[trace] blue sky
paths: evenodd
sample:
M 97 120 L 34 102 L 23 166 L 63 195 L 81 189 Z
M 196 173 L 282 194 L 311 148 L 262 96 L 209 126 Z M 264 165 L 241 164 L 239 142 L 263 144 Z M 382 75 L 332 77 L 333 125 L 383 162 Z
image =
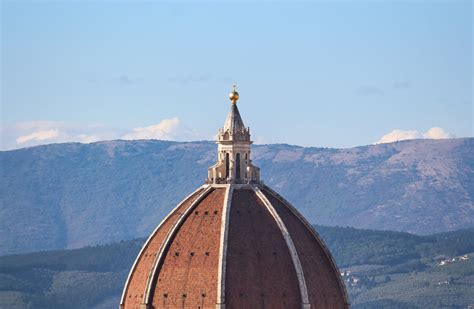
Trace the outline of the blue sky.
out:
M 81 1 L 69 2 L 54 1 L 48 2 L 2 1 L 2 78 L 1 82 L 2 128 L 2 149 L 9 149 L 45 143 L 67 141 L 91 141 L 116 138 L 157 138 L 181 140 L 210 139 L 223 122 L 229 107 L 227 95 L 234 80 L 240 93 L 239 108 L 246 124 L 251 127 L 254 140 L 261 143 L 287 143 L 309 146 L 344 147 L 371 144 L 389 133 L 388 140 L 419 137 L 473 136 L 472 47 L 472 3 L 468 1 L 360 1 L 272 2 L 194 3 Z

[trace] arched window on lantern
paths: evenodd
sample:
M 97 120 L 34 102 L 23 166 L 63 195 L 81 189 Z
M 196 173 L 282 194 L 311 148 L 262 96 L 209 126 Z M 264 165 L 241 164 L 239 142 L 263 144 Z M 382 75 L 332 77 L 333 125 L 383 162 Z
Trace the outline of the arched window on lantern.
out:
M 240 179 L 241 177 L 240 164 L 241 166 L 240 161 L 240 153 L 237 153 L 236 158 L 236 179 Z
M 230 166 L 229 153 L 226 153 L 225 158 L 225 177 L 228 178 L 229 176 L 229 170 Z

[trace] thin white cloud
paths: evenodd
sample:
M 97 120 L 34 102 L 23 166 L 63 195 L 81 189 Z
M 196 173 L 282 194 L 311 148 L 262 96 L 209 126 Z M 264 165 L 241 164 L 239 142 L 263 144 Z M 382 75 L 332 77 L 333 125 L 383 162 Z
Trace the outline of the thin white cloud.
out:
M 453 137 L 453 135 L 443 130 L 442 128 L 438 127 L 433 127 L 423 134 L 423 137 L 429 139 L 444 139 Z
M 446 131 L 439 127 L 433 127 L 425 132 L 421 132 L 416 130 L 406 130 L 396 129 L 386 134 L 379 139 L 375 144 L 388 143 L 404 140 L 415 139 L 422 139 L 420 138 L 429 139 L 441 139 L 450 138 L 454 136 Z
M 54 121 L 30 121 L 28 122 L 23 122 L 7 125 L 2 125 L 1 134 L 1 149 L 5 150 L 51 143 L 76 142 L 88 143 L 102 140 L 119 138 L 125 131 L 111 128 L 98 124 L 79 125 L 77 124 L 68 124 L 64 122 Z
M 120 138 L 128 140 L 153 139 L 167 140 L 182 141 L 187 141 L 209 139 L 212 137 L 207 136 L 190 129 L 184 125 L 182 123 L 178 117 L 168 119 L 164 119 L 156 124 L 144 127 L 138 127 L 133 129 L 131 133 L 125 134 Z
M 208 139 L 212 139 L 212 135 L 206 136 L 184 126 L 178 117 L 168 119 L 164 119 L 158 123 L 144 127 L 138 127 L 130 130 L 124 129 L 113 128 L 98 124 L 78 125 L 80 124 L 68 124 L 64 122 L 50 121 L 38 121 L 22 122 L 9 125 L 2 125 L 1 132 L 1 149 L 6 150 L 52 143 L 74 142 L 89 143 L 105 140 L 122 139 L 132 140 L 143 139 L 155 139 L 166 140 L 187 141 Z
M 422 136 L 419 131 L 413 130 L 404 130 L 396 129 L 381 137 L 376 143 L 377 144 L 384 143 L 388 143 L 396 141 L 412 139 L 422 138 Z
M 78 141 L 84 143 L 90 143 L 99 141 L 104 138 L 99 135 L 97 135 L 91 134 L 93 135 L 83 134 L 78 134 L 77 137 L 78 137 Z
M 134 128 L 132 133 L 128 133 L 121 138 L 129 140 L 144 139 L 155 139 L 174 140 L 178 138 L 181 132 L 179 131 L 184 131 L 182 127 L 179 119 L 176 117 L 169 119 L 165 119 L 157 124 L 152 125 L 145 127 L 140 127 Z
M 37 131 L 27 135 L 19 136 L 15 141 L 19 144 L 23 144 L 29 141 L 44 141 L 53 139 L 59 136 L 59 131 L 54 129 L 53 130 L 49 130 Z

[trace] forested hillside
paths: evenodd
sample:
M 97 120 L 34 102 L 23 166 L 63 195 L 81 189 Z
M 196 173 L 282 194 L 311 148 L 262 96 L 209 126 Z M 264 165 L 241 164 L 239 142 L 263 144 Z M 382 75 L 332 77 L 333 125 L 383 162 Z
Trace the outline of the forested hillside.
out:
M 469 304 L 474 306 L 474 229 L 464 230 L 427 236 L 416 236 L 405 233 L 363 230 L 348 228 L 317 226 L 318 230 L 333 254 L 344 276 L 353 308 L 466 308 Z M 71 250 L 44 252 L 0 257 L 0 308 L 116 308 L 126 276 L 144 240 L 140 239 L 108 245 Z

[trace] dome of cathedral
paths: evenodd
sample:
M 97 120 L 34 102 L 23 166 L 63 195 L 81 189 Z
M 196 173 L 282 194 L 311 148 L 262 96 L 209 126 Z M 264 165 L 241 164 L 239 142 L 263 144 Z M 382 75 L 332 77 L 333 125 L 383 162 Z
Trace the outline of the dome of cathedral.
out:
M 249 129 L 244 126 L 234 100 L 226 121 L 217 138 L 218 149 L 217 163 L 209 168 L 207 182 L 181 201 L 156 228 L 145 243 L 132 267 L 124 287 L 120 305 L 122 309 L 178 308 L 349 308 L 344 284 L 330 253 L 314 229 L 290 203 L 260 180 L 260 172 L 250 159 L 251 143 Z

